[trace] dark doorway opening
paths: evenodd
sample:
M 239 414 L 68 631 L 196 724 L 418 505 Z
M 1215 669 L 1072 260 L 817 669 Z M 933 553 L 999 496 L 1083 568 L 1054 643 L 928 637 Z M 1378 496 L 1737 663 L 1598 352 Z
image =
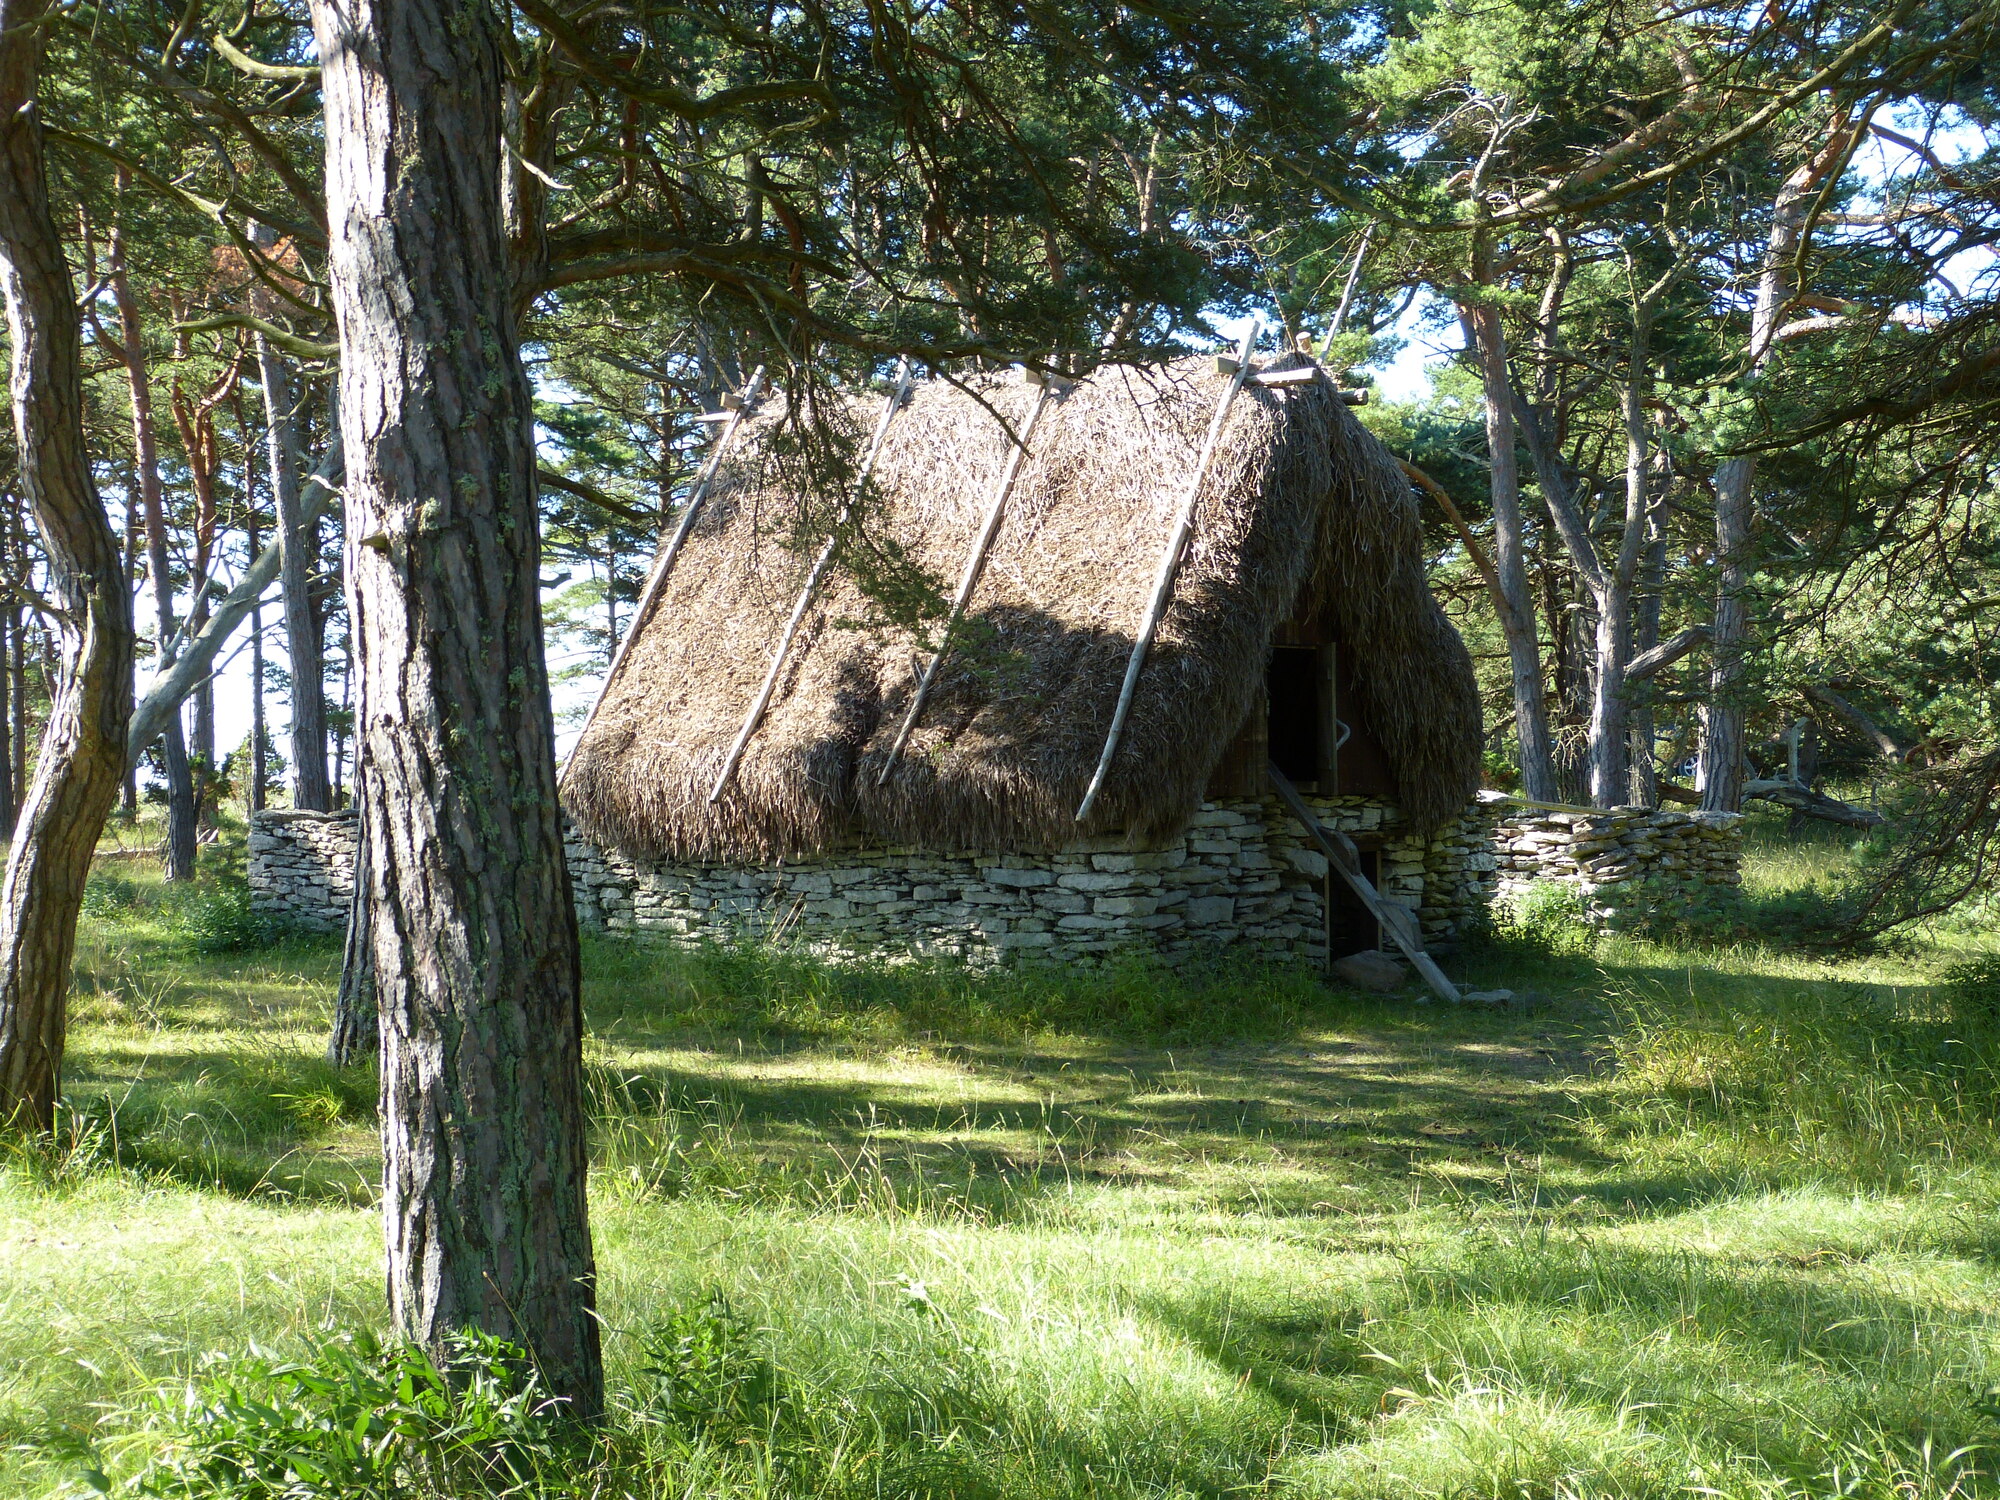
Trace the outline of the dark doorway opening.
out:
M 1267 673 L 1269 711 L 1268 726 L 1268 752 L 1270 758 L 1294 784 L 1317 784 L 1323 763 L 1321 689 L 1323 674 L 1319 649 L 1279 646 L 1272 651 Z
M 1338 874 L 1330 871 L 1327 876 L 1325 897 L 1328 954 L 1329 960 L 1380 948 L 1382 935 L 1377 921 L 1348 883 Z M 1380 890 L 1380 853 L 1374 849 L 1361 849 L 1359 855 L 1361 872 L 1376 890 Z

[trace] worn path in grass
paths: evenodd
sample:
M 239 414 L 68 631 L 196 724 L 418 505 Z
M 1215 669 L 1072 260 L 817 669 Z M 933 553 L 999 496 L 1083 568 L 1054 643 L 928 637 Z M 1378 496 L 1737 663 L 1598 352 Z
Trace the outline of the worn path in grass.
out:
M 1331 994 L 1301 974 L 1123 972 L 1089 981 L 982 981 L 914 971 L 845 975 L 779 959 L 674 959 L 602 945 L 589 953 L 596 1218 L 616 1384 L 632 1387 L 637 1333 L 719 1296 L 799 1393 L 795 1412 L 718 1450 L 667 1462 L 649 1493 L 1412 1496 L 1994 1494 L 1975 1393 L 2000 1378 L 2000 1208 L 1987 1037 L 1941 1013 L 1920 966 L 1812 966 L 1741 953 L 1718 961 L 1629 946 L 1590 962 L 1496 958 L 1468 978 L 1544 990 L 1542 1004 L 1488 1014 Z M 331 1073 L 318 1058 L 335 955 L 312 946 L 213 960 L 178 956 L 143 894 L 87 931 L 71 1078 L 75 1150 L 7 1164 L 0 1203 L 0 1492 L 43 1493 L 62 1478 L 64 1445 L 91 1436 L 116 1455 L 135 1398 L 210 1350 L 292 1346 L 315 1328 L 379 1316 L 370 1077 Z

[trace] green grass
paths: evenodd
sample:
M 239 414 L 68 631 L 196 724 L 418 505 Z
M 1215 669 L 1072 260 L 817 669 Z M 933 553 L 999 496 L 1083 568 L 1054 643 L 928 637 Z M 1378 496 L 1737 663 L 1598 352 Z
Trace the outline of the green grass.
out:
M 1589 959 L 1500 950 L 1455 961 L 1458 978 L 1537 994 L 1497 1012 L 1361 999 L 1294 971 L 1223 968 L 977 976 L 925 967 L 837 970 L 778 954 L 673 955 L 601 943 L 586 952 L 595 1221 L 617 1416 L 602 1453 L 550 1471 L 550 1494 L 1499 1497 L 1996 1495 L 2000 1427 L 1976 1403 L 2000 1377 L 2000 1018 L 1935 982 L 1947 952 L 1831 964 L 1744 947 L 1695 953 L 1613 941 Z M 161 1439 L 144 1421 L 148 1394 L 195 1371 L 204 1352 L 297 1351 L 321 1329 L 380 1325 L 372 1077 L 330 1071 L 320 1057 L 338 954 L 326 943 L 203 955 L 165 898 L 133 874 L 138 894 L 83 932 L 64 1141 L 0 1165 L 0 1492 L 41 1495 L 70 1482 L 83 1441 L 129 1473 Z M 1752 885 L 1819 880 L 1843 845 L 1805 853 L 1761 828 Z M 711 1352 L 694 1395 L 647 1371 L 688 1341 Z

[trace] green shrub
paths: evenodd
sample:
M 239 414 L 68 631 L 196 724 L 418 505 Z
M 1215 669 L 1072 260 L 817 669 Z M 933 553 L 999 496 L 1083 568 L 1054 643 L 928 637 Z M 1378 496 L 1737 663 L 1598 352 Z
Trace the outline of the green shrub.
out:
M 1597 895 L 1609 929 L 1650 942 L 1699 949 L 1752 945 L 1780 951 L 1822 952 L 1843 944 L 1849 936 L 1848 905 L 1840 892 L 1807 885 L 1766 892 L 1747 892 L 1739 888 L 1658 876 L 1606 888 Z
M 761 1346 L 758 1331 L 717 1293 L 712 1293 L 704 1305 L 679 1310 L 642 1337 L 642 1375 L 651 1386 L 650 1412 L 691 1430 L 715 1430 L 766 1426 L 777 1405 L 778 1379 L 777 1368 Z
M 241 952 L 264 945 L 278 936 L 271 922 L 253 909 L 247 885 L 220 878 L 200 880 L 169 889 L 162 901 L 162 925 L 178 946 L 197 954 L 211 955 Z
M 483 1496 L 517 1493 L 544 1473 L 561 1471 L 574 1441 L 559 1420 L 561 1407 L 542 1390 L 523 1351 L 485 1335 L 462 1335 L 442 1363 L 409 1343 L 384 1343 L 363 1332 L 315 1343 L 301 1362 L 281 1362 L 264 1355 L 213 1357 L 179 1396 L 155 1398 L 148 1425 L 159 1449 L 141 1471 L 116 1484 L 98 1467 L 86 1476 L 99 1493 L 162 1500 L 384 1500 L 416 1494 Z
M 1598 935 L 1581 891 L 1574 885 L 1554 880 L 1536 880 L 1497 903 L 1493 912 L 1493 939 L 1500 947 L 1522 950 L 1536 957 L 1559 958 L 1588 956 L 1594 949 Z
M 111 870 L 93 870 L 86 884 L 82 906 L 83 913 L 92 916 L 114 916 L 131 910 L 139 904 L 140 888 L 136 882 Z
M 1946 967 L 1941 976 L 1942 986 L 1956 1016 L 1988 1023 L 2000 1022 L 2000 955 L 1986 954 Z

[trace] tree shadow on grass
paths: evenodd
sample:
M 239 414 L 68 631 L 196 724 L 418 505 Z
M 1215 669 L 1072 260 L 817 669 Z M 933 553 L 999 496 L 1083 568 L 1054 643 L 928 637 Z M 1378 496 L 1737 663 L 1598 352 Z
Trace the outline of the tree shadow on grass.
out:
M 376 1082 L 373 1067 L 335 1069 L 319 1057 L 267 1048 L 244 1050 L 234 1057 L 197 1047 L 191 1057 L 161 1057 L 156 1049 L 136 1071 L 121 1060 L 82 1059 L 70 1069 L 55 1146 L 78 1168 L 101 1161 L 154 1178 L 240 1197 L 361 1205 L 375 1202 L 379 1170 L 375 1139 Z
M 1253 1207 L 1262 1215 L 1317 1219 L 1348 1210 L 1357 1175 L 1375 1191 L 1420 1171 L 1458 1171 L 1463 1193 L 1497 1196 L 1519 1191 L 1509 1177 L 1557 1163 L 1568 1171 L 1595 1171 L 1608 1164 L 1551 1087 L 1556 1071 L 1545 1053 L 1491 1034 L 1438 1039 L 1414 1031 L 1385 1036 L 1366 1030 L 1289 1045 L 1179 1053 L 1127 1048 L 1068 1053 L 958 1045 L 943 1059 L 844 1060 L 830 1067 L 792 1053 L 682 1053 L 597 1070 L 592 1081 L 600 1132 L 617 1141 L 616 1159 L 630 1167 L 630 1151 L 704 1152 L 712 1165 L 760 1163 L 822 1182 L 837 1178 L 865 1153 L 873 1171 L 912 1187 L 961 1184 L 987 1215 L 1038 1214 L 1049 1196 L 1084 1183 L 1193 1195 L 1210 1208 Z
M 1943 1294 L 1931 1297 L 1839 1283 L 1836 1266 L 1801 1267 L 1688 1253 L 1521 1239 L 1406 1260 L 1395 1270 L 1327 1301 L 1277 1301 L 1268 1290 L 1143 1299 L 1143 1314 L 1282 1407 L 1301 1428 L 1325 1434 L 1325 1447 L 1362 1439 L 1370 1422 L 1402 1403 L 1441 1419 L 1433 1441 L 1450 1444 L 1453 1398 L 1485 1387 L 1559 1408 L 1591 1408 L 1604 1431 L 1632 1424 L 1675 1434 L 1722 1467 L 1752 1460 L 1803 1486 L 1821 1482 L 1837 1460 L 1854 1472 L 1871 1461 L 1977 1466 L 1993 1432 L 1971 1395 L 1996 1372 L 1989 1315 Z

